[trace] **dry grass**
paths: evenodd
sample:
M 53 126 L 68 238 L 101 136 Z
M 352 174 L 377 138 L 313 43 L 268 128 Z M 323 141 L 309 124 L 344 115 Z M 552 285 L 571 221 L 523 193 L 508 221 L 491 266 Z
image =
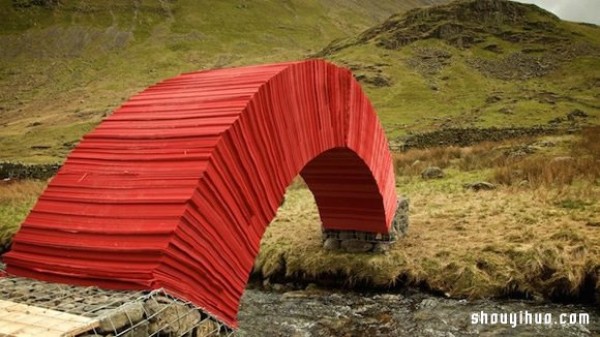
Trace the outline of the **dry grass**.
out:
M 509 163 L 505 166 L 496 168 L 493 176 L 493 180 L 501 184 L 510 185 L 522 184 L 536 187 L 543 186 L 560 186 L 573 184 L 578 179 L 587 181 L 592 183 L 600 177 L 600 161 L 591 157 L 582 157 L 578 158 L 570 157 L 559 157 L 551 158 L 542 156 L 538 157 L 529 158 L 518 161 Z
M 408 236 L 397 243 L 388 254 L 350 254 L 324 251 L 321 247 L 320 225 L 317 209 L 310 191 L 302 187 L 288 190 L 287 201 L 265 233 L 254 271 L 266 277 L 284 274 L 289 277 L 313 280 L 326 275 L 336 275 L 349 285 L 359 282 L 386 287 L 400 283 L 424 286 L 456 297 L 486 297 L 525 296 L 556 299 L 578 298 L 600 294 L 600 186 L 592 177 L 595 171 L 588 158 L 597 158 L 597 132 L 586 131 L 581 138 L 566 136 L 550 138 L 555 145 L 547 148 L 538 148 L 535 153 L 514 157 L 510 154 L 523 143 L 483 144 L 467 148 L 444 148 L 411 151 L 395 155 L 396 172 L 403 174 L 397 178 L 398 193 L 409 195 L 411 202 L 411 223 Z M 463 183 L 484 177 L 494 176 L 505 167 L 516 170 L 519 164 L 530 184 L 514 184 L 515 180 L 499 185 L 495 190 L 475 192 L 462 187 Z M 445 179 L 425 181 L 416 176 L 421 171 L 412 164 L 418 160 L 428 165 L 444 166 L 448 175 Z M 574 158 L 549 164 L 548 159 L 567 155 Z M 541 140 L 525 140 L 533 144 Z
M 8 243 L 41 193 L 45 187 L 46 183 L 39 181 L 19 181 L 15 182 L 0 182 L 0 248 Z
M 423 149 L 412 149 L 402 153 L 395 153 L 394 158 L 395 170 L 397 175 L 417 175 L 427 166 L 436 166 L 442 168 L 446 168 L 454 161 L 462 157 L 464 152 L 461 148 L 453 146 L 447 147 L 437 147 L 421 150 Z
M 420 174 L 425 167 L 429 166 L 436 166 L 443 169 L 449 167 L 456 167 L 463 171 L 469 171 L 480 170 L 501 165 L 507 160 L 506 150 L 517 147 L 521 144 L 534 142 L 534 138 L 520 138 L 501 142 L 485 142 L 466 147 L 450 146 L 443 146 L 424 149 L 413 149 L 400 153 L 394 153 L 394 162 L 396 175 L 401 176 L 415 176 Z
M 598 233 L 600 206 L 595 200 L 600 199 L 600 188 L 594 188 L 583 195 L 576 190 L 557 191 L 542 189 L 531 191 L 506 187 L 480 193 L 460 189 L 447 194 L 435 187 L 425 188 L 419 183 L 404 188 L 401 192 L 411 192 L 411 225 L 409 235 L 395 245 L 388 255 L 335 253 L 322 251 L 318 213 L 310 192 L 306 189 L 289 190 L 286 202 L 264 236 L 255 271 L 267 277 L 283 273 L 287 276 L 316 279 L 324 275 L 342 275 L 344 283 L 364 282 L 383 287 L 395 285 L 399 280 L 414 285 L 419 285 L 457 297 L 492 297 L 525 294 L 535 297 L 557 298 L 580 295 L 588 285 L 585 277 L 594 277 L 600 268 L 600 237 Z M 596 278 L 595 288 L 600 292 L 600 281 Z
M 521 138 L 499 143 L 487 142 L 467 147 L 458 147 L 454 146 L 425 149 L 415 149 L 402 153 L 394 154 L 395 171 L 397 176 L 418 176 L 427 166 L 436 166 L 442 168 L 454 168 L 466 172 L 493 169 L 492 174 L 488 176 L 486 180 L 505 185 L 523 185 L 532 187 L 569 185 L 582 180 L 588 183 L 593 183 L 600 178 L 600 127 L 590 127 L 583 130 L 582 135 L 575 142 L 570 142 L 567 148 L 558 146 L 559 150 L 550 151 L 537 146 L 538 140 L 534 138 Z
M 577 142 L 576 146 L 573 151 L 575 154 L 590 155 L 597 159 L 600 159 L 600 126 L 594 126 L 583 129 L 582 136 L 579 142 Z
M 574 184 L 577 180 L 594 184 L 600 177 L 600 127 L 591 127 L 583 130 L 581 137 L 571 145 L 569 151 L 562 156 L 544 154 L 536 156 L 526 156 L 522 158 L 506 158 L 503 165 L 498 165 L 494 171 L 493 180 L 504 185 L 514 185 L 518 184 L 536 187 L 543 186 L 552 186 L 557 187 Z

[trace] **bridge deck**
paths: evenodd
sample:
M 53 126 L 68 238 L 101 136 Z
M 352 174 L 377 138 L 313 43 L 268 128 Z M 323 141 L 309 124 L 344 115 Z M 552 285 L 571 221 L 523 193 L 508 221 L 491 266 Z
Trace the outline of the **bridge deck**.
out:
M 70 337 L 90 330 L 98 326 L 99 320 L 58 311 L 14 302 L 10 301 L 0 300 L 0 336 L 7 337 Z

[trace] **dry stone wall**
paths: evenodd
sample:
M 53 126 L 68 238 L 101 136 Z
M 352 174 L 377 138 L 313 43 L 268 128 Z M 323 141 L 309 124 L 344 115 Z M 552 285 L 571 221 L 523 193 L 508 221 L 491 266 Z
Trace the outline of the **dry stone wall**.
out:
M 357 253 L 374 252 L 386 252 L 393 243 L 399 238 L 407 234 L 409 223 L 409 199 L 405 197 L 399 197 L 396 212 L 392 221 L 392 227 L 389 234 L 382 234 L 356 231 L 334 230 L 323 230 L 323 247 L 327 250 L 341 251 Z
M 41 179 L 43 180 L 48 179 L 55 175 L 60 167 L 60 164 L 28 164 L 5 162 L 0 162 L 0 180 L 29 179 Z
M 426 148 L 440 146 L 467 146 L 487 141 L 498 141 L 520 137 L 535 136 L 563 133 L 568 130 L 555 127 L 538 126 L 540 127 L 489 128 L 447 128 L 434 131 L 433 132 L 410 135 L 402 140 L 398 139 L 390 144 L 391 150 L 396 150 L 405 151 L 412 148 Z

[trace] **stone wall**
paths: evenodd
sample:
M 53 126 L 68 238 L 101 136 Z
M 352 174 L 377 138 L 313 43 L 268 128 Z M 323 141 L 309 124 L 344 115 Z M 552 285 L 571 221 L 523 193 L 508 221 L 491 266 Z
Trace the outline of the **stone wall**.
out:
M 27 179 L 39 179 L 43 180 L 48 179 L 55 175 L 61 165 L 59 164 L 26 164 L 6 162 L 0 162 L 0 180 Z
M 537 126 L 538 127 L 488 128 L 448 128 L 437 130 L 432 132 L 410 135 L 402 139 L 397 139 L 389 144 L 392 150 L 401 151 L 405 151 L 412 148 L 424 148 L 440 146 L 467 146 L 487 141 L 498 141 L 522 137 L 563 133 L 569 131 L 564 129 L 555 127 Z
M 357 231 L 337 230 L 323 230 L 323 247 L 328 250 L 351 252 L 386 252 L 393 243 L 399 238 L 407 234 L 409 223 L 409 199 L 404 197 L 399 197 L 396 212 L 392 221 L 391 230 L 389 234 L 383 234 Z

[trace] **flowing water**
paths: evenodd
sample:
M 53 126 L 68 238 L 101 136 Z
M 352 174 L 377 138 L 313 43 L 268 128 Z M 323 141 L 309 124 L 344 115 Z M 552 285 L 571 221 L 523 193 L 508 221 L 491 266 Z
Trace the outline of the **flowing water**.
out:
M 428 336 L 442 337 L 479 335 L 484 336 L 600 336 L 600 309 L 596 306 L 531 302 L 520 300 L 481 300 L 473 301 L 450 299 L 412 291 L 390 294 L 371 294 L 348 292 L 337 290 L 302 290 L 282 292 L 266 291 L 258 289 L 246 289 L 239 314 L 240 328 L 236 335 L 242 337 L 299 337 L 326 336 L 359 337 L 398 336 Z M 589 324 L 559 324 L 562 313 L 578 315 L 562 317 L 568 320 L 578 318 L 580 313 L 589 314 Z M 499 323 L 494 325 L 472 324 L 473 314 L 479 314 L 478 319 L 483 319 L 487 313 L 488 323 L 495 319 Z M 551 319 L 550 324 L 533 324 L 537 320 Z M 527 324 L 530 316 L 532 324 Z

